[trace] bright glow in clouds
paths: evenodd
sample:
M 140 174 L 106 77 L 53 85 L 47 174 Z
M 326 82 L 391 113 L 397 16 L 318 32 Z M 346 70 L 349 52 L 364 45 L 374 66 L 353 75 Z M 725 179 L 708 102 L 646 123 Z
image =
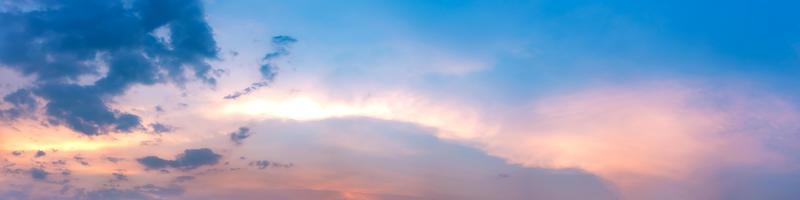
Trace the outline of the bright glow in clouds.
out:
M 490 131 L 493 127 L 479 121 L 478 113 L 467 109 L 466 105 L 460 106 L 453 103 L 446 104 L 432 101 L 412 94 L 408 92 L 389 92 L 381 94 L 369 95 L 356 101 L 339 100 L 334 98 L 300 94 L 274 95 L 245 99 L 241 101 L 228 101 L 221 107 L 221 114 L 214 111 L 206 115 L 212 118 L 219 116 L 223 118 L 232 114 L 236 114 L 265 119 L 272 118 L 299 120 L 318 120 L 322 119 L 358 116 L 370 117 L 380 119 L 415 123 L 427 127 L 433 127 L 438 129 L 441 137 L 459 139 L 468 139 L 476 137 L 481 132 Z M 454 124 L 459 124 L 459 126 L 450 126 Z
M 538 100 L 527 106 L 508 108 L 525 110 L 516 116 L 506 116 L 508 120 L 480 118 L 476 107 L 433 101 L 406 93 L 374 94 L 359 101 L 344 101 L 308 95 L 292 95 L 252 99 L 228 104 L 221 109 L 223 113 L 298 120 L 312 120 L 351 116 L 362 116 L 414 123 L 439 130 L 439 137 L 468 143 L 511 162 L 533 167 L 564 168 L 579 168 L 599 175 L 620 188 L 627 199 L 678 198 L 712 198 L 717 195 L 711 180 L 716 170 L 728 167 L 755 166 L 784 169 L 796 164 L 781 153 L 779 148 L 796 146 L 795 142 L 776 142 L 771 140 L 796 128 L 797 114 L 794 108 L 782 100 L 762 92 L 741 87 L 724 90 L 686 84 L 664 83 L 647 83 L 634 86 L 617 86 L 591 87 Z

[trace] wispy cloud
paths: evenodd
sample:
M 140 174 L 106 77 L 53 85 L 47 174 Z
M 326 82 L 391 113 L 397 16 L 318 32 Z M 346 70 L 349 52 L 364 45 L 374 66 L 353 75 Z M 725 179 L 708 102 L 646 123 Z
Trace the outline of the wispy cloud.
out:
M 251 85 L 244 89 L 233 93 L 224 97 L 226 99 L 236 99 L 244 95 L 246 95 L 259 89 L 270 85 L 275 79 L 280 70 L 279 66 L 276 64 L 277 60 L 290 54 L 289 47 L 298 40 L 290 36 L 282 35 L 272 37 L 271 43 L 272 45 L 273 51 L 266 54 L 262 59 L 262 63 L 259 69 L 262 79 L 262 80 L 251 84 Z

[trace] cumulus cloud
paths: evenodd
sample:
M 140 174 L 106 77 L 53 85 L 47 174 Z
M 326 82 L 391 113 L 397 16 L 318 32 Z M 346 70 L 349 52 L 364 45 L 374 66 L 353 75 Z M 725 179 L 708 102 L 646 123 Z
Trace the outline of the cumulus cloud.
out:
M 231 141 L 238 145 L 242 144 L 243 140 L 251 136 L 250 129 L 247 127 L 240 127 L 237 131 L 231 132 L 229 135 Z
M 213 152 L 211 149 L 205 148 L 198 149 L 187 149 L 181 154 L 177 155 L 174 160 L 168 160 L 155 156 L 148 156 L 137 159 L 137 162 L 144 166 L 148 169 L 162 169 L 170 167 L 175 168 L 182 170 L 190 170 L 206 165 L 213 165 L 219 162 L 222 156 Z
M 148 156 L 137 159 L 137 163 L 138 162 L 143 165 L 150 169 L 158 169 L 165 168 L 169 166 L 170 166 L 172 161 L 163 159 L 156 156 Z
M 244 95 L 246 95 L 259 89 L 271 85 L 280 69 L 275 62 L 278 59 L 290 54 L 289 47 L 298 40 L 290 36 L 280 35 L 278 36 L 274 36 L 271 41 L 273 49 L 273 51 L 268 53 L 263 57 L 261 66 L 259 67 L 259 71 L 262 77 L 261 81 L 253 83 L 246 88 L 224 97 L 226 99 L 236 99 Z
M 35 109 L 38 105 L 32 96 L 38 96 L 47 102 L 44 106 L 48 124 L 64 125 L 78 132 L 88 135 L 97 135 L 112 131 L 127 132 L 142 127 L 140 118 L 133 114 L 111 108 L 107 105 L 114 97 L 122 94 L 134 84 L 149 85 L 168 82 L 183 84 L 187 79 L 184 74 L 189 71 L 194 72 L 194 77 L 210 84 L 216 83 L 207 60 L 217 58 L 217 48 L 209 26 L 205 21 L 202 2 L 194 0 L 168 1 L 146 0 L 125 1 L 121 0 L 105 1 L 35 1 L 39 8 L 26 11 L 12 11 L 0 12 L 0 23 L 8 27 L 0 30 L 0 65 L 36 78 L 31 88 L 23 88 L 4 97 L 5 102 L 12 104 L 12 108 L 0 112 L 5 117 L 18 117 Z M 169 35 L 157 34 L 158 30 L 168 30 Z M 95 81 L 87 81 L 86 77 L 98 77 Z

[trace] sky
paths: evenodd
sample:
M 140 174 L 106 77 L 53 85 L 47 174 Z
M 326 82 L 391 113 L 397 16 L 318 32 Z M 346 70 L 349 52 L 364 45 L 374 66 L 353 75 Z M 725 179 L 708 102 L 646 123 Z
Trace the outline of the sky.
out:
M 471 1 L 467 0 L 339 1 L 104 0 L 98 1 L 9 0 L 0 3 L 0 199 L 335 199 L 339 200 L 484 199 L 622 200 L 725 199 L 800 199 L 800 89 L 800 13 L 795 11 L 800 3 L 791 1 L 548 1 Z

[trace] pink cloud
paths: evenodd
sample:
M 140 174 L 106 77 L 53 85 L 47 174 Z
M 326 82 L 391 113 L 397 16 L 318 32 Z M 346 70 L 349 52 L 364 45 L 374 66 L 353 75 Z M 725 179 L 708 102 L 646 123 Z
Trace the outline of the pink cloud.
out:
M 668 83 L 656 83 L 631 86 L 618 86 L 596 87 L 543 99 L 532 104 L 528 109 L 530 113 L 505 126 L 501 133 L 484 138 L 487 152 L 527 166 L 562 168 L 579 168 L 597 174 L 620 188 L 624 197 L 628 199 L 656 199 L 660 198 L 701 199 L 713 198 L 717 192 L 710 180 L 716 170 L 734 166 L 757 166 L 777 168 L 791 167 L 790 163 L 770 139 L 797 128 L 798 115 L 790 104 L 777 97 L 744 87 L 734 87 L 725 90 L 695 85 Z M 780 145 L 789 147 L 797 143 Z

